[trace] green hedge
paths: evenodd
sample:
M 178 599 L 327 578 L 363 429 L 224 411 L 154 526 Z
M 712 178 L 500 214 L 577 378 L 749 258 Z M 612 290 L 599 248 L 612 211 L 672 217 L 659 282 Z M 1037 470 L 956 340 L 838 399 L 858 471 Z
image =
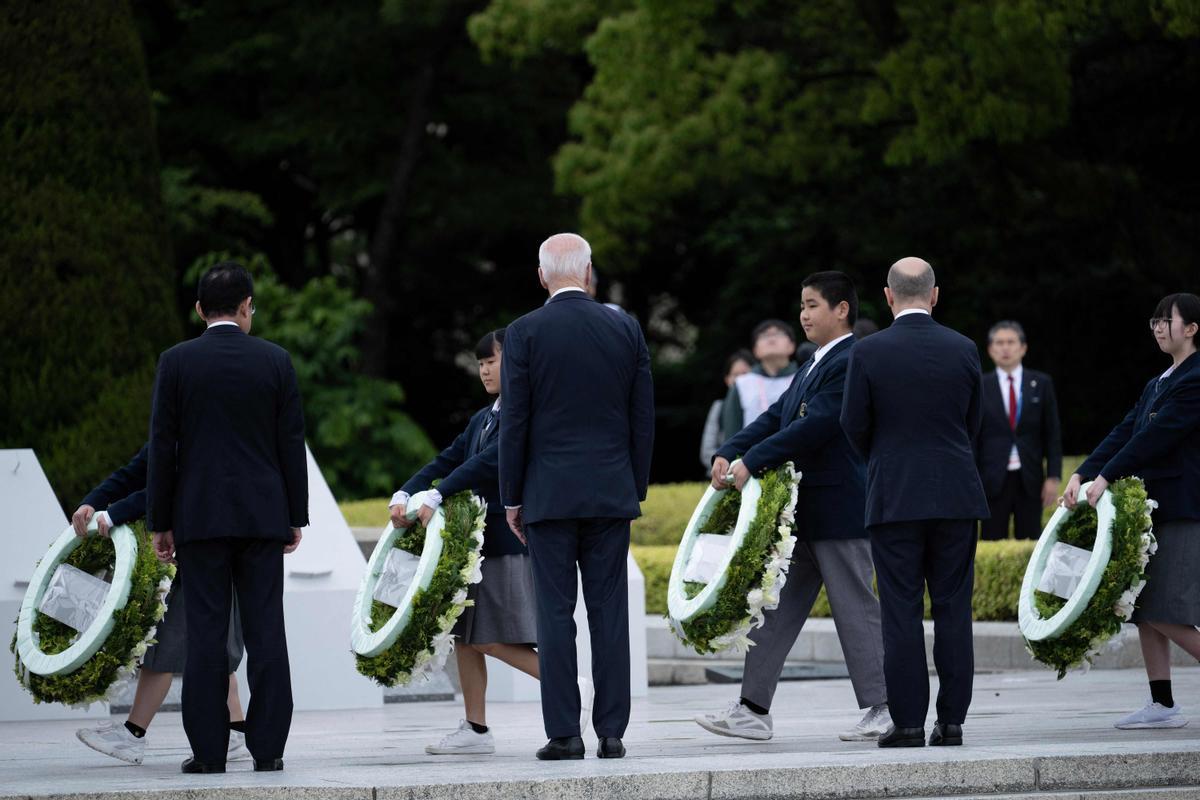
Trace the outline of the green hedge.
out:
M 973 602 L 974 618 L 978 621 L 1016 621 L 1019 592 L 1026 565 L 1033 550 L 1034 541 L 1001 541 L 997 542 L 980 542 L 977 553 Z M 632 552 L 644 576 L 646 597 L 646 613 L 651 614 L 666 614 L 666 591 L 677 547 L 673 545 L 633 545 Z M 810 616 L 821 617 L 831 616 L 828 602 L 823 588 Z M 928 617 L 928 598 L 926 598 L 926 616 Z

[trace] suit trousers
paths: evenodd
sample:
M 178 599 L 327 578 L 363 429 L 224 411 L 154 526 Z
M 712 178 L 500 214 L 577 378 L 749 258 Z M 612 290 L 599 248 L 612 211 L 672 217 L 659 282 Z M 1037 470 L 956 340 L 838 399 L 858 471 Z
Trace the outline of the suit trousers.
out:
M 1030 496 L 1025 489 L 1019 469 L 1007 473 L 1000 492 L 997 496 L 988 498 L 988 503 L 992 518 L 981 521 L 981 538 L 985 540 L 999 540 L 1008 538 L 1010 516 L 1014 518 L 1014 533 L 1016 539 L 1036 539 L 1040 537 L 1042 512 L 1040 492 L 1036 495 Z
M 777 608 L 764 613 L 764 626 L 753 630 L 748 637 L 755 643 L 746 653 L 741 696 L 764 708 L 770 707 L 787 657 L 810 613 L 821 587 L 825 586 L 835 625 L 859 707 L 870 707 L 887 701 L 879 603 L 872 589 L 873 566 L 869 539 L 861 538 L 801 541 L 797 543 Z
M 577 598 L 577 570 L 581 579 L 589 627 L 595 697 L 592 716 L 594 730 L 599 737 L 623 737 L 630 716 L 630 660 L 627 569 L 631 521 L 623 519 L 600 518 L 586 519 L 545 520 L 525 525 L 537 604 L 537 632 L 542 712 L 548 738 L 580 736 L 580 703 L 574 615 Z
M 934 629 L 933 656 L 938 677 L 937 722 L 962 725 L 970 704 L 973 685 L 972 593 L 977 539 L 974 520 L 923 520 L 876 525 L 869 528 L 879 589 L 884 647 L 884 668 L 891 715 L 896 727 L 924 727 L 929 703 L 929 683 L 923 623 L 923 603 L 926 586 L 930 595 Z
M 241 538 L 216 538 L 177 545 L 177 561 L 187 576 L 187 653 L 182 694 L 182 720 L 195 758 L 202 763 L 225 763 L 228 744 L 228 667 L 225 644 L 228 634 L 232 586 L 237 593 L 246 653 L 250 700 L 246 715 L 246 745 L 255 759 L 281 758 L 288 735 L 293 707 L 283 609 L 283 541 Z

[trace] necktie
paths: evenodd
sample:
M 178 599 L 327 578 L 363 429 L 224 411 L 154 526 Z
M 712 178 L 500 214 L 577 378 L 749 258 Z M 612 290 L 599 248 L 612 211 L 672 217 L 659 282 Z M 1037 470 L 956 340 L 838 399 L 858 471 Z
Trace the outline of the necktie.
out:
M 476 451 L 481 450 L 489 432 L 492 428 L 497 418 L 498 414 L 497 410 L 493 408 L 489 413 L 489 415 L 482 428 L 476 446 Z
M 1014 380 L 1010 374 L 1008 377 L 1009 387 L 1009 406 L 1008 413 L 1010 429 L 1015 431 L 1017 424 L 1017 399 L 1015 391 Z

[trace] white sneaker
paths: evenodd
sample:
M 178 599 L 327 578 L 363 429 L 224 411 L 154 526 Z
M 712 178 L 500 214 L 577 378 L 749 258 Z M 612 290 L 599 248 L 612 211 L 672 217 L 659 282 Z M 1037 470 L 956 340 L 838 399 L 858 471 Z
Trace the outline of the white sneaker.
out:
M 1181 728 L 1188 724 L 1187 718 L 1182 715 L 1182 709 L 1178 704 L 1169 708 L 1152 701 L 1141 709 L 1130 714 L 1120 719 L 1113 725 L 1117 728 L 1126 730 L 1139 729 Z
M 743 706 L 739 699 L 730 703 L 727 708 L 718 713 L 697 715 L 694 719 L 696 723 L 706 730 L 719 735 L 760 741 L 772 739 L 773 733 L 773 722 L 770 714 L 760 715 Z
M 142 764 L 146 746 L 145 737 L 139 738 L 134 736 L 124 725 L 106 721 L 93 728 L 85 728 L 77 730 L 76 735 L 81 742 L 96 751 L 114 758 L 136 765 Z
M 461 720 L 458 729 L 445 736 L 435 745 L 428 745 L 425 749 L 428 754 L 490 754 L 495 752 L 494 741 L 491 732 L 483 733 L 476 733 L 467 720 Z
M 227 761 L 236 761 L 249 759 L 251 756 L 245 745 L 245 735 L 238 731 L 231 730 L 229 736 L 229 741 L 227 753 Z
M 839 734 L 839 739 L 843 741 L 866 741 L 875 740 L 888 731 L 892 725 L 889 709 L 885 702 L 868 709 L 864 717 L 853 728 Z
M 588 678 L 580 676 L 577 680 L 578 684 L 581 703 L 580 732 L 581 736 L 587 731 L 591 720 L 591 713 L 593 708 L 595 691 L 593 682 Z

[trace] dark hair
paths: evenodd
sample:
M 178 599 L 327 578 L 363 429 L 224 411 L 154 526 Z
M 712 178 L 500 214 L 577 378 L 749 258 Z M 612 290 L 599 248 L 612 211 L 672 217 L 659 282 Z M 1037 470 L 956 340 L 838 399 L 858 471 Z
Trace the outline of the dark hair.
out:
M 218 263 L 207 270 L 199 281 L 197 298 L 203 313 L 206 317 L 235 315 L 240 304 L 248 297 L 253 296 L 253 281 L 248 271 L 239 262 L 227 260 Z
M 1191 293 L 1173 293 L 1163 298 L 1156 307 L 1153 316 L 1157 318 L 1170 318 L 1174 313 L 1173 309 L 1178 308 L 1179 314 L 1185 326 L 1193 323 L 1200 324 L 1200 297 Z M 1194 337 L 1198 342 L 1200 346 L 1200 338 Z
M 861 339 L 878 332 L 879 328 L 878 324 L 866 317 L 860 317 L 855 323 L 853 327 L 853 332 L 856 339 Z
M 1020 323 L 1010 320 L 1004 320 L 994 324 L 988 331 L 987 340 L 990 346 L 995 334 L 1002 330 L 1013 330 L 1017 335 L 1021 344 L 1027 344 L 1025 331 Z
M 497 349 L 503 350 L 503 344 L 505 329 L 501 328 L 490 332 L 481 338 L 475 347 L 475 354 L 477 359 L 482 360 L 494 356 Z
M 777 319 L 767 319 L 758 323 L 753 330 L 751 336 L 751 342 L 756 343 L 759 337 L 770 328 L 777 328 L 782 332 L 794 343 L 797 341 L 795 332 L 793 327 L 784 321 Z
M 753 366 L 755 361 L 753 354 L 749 351 L 745 349 L 738 349 L 726 359 L 723 375 L 728 375 L 735 363 L 739 361 L 744 361 L 748 366 Z
M 802 281 L 801 288 L 813 288 L 820 294 L 832 309 L 844 301 L 848 304 L 849 310 L 847 318 L 848 324 L 852 329 L 858 318 L 858 301 L 857 294 L 852 281 L 847 274 L 838 271 L 822 271 L 811 274 Z

